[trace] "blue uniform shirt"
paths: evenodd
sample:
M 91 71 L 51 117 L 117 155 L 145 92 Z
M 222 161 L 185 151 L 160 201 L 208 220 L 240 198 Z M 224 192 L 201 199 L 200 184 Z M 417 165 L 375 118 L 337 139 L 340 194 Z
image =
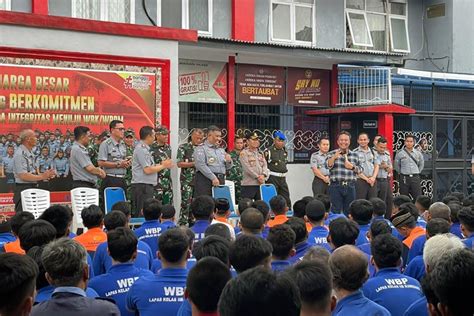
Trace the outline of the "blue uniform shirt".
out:
M 158 273 L 160 269 L 161 271 L 162 265 L 162 264 L 160 260 L 158 259 L 154 259 L 152 263 L 151 270 L 154 273 Z M 192 257 L 187 260 L 186 269 L 190 270 L 195 265 L 197 261 L 196 258 Z
M 332 314 L 334 316 L 344 316 L 365 315 L 370 316 L 374 315 L 379 316 L 391 316 L 390 312 L 385 308 L 373 302 L 367 298 L 363 294 L 360 290 L 352 294 L 347 296 L 342 299 L 338 301 L 335 309 Z
M 461 233 L 460 223 L 458 222 L 456 223 L 452 223 L 450 230 L 450 232 L 461 239 L 463 239 L 462 232 Z
M 270 230 L 270 227 L 268 226 L 264 226 L 264 228 L 262 232 L 262 236 L 265 240 L 267 238 Z
M 426 297 L 424 296 L 423 296 L 412 304 L 406 311 L 403 315 L 406 316 L 428 316 L 427 301 Z
M 3 244 L 10 242 L 14 242 L 16 239 L 16 238 L 12 233 L 8 232 L 4 233 L 0 233 L 0 247 L 4 245 Z
M 323 247 L 329 251 L 331 250 L 331 249 L 327 241 L 327 237 L 329 232 L 327 228 L 322 226 L 315 226 L 317 227 L 313 227 L 308 237 L 308 243 L 312 246 L 319 246 Z
M 106 273 L 112 265 L 112 259 L 107 251 L 107 241 L 98 246 L 94 256 L 93 263 L 94 274 L 97 276 Z M 141 241 L 138 241 L 137 248 L 137 256 L 133 264 L 138 268 L 145 269 L 150 269 L 152 264 L 153 258 L 150 247 L 145 243 Z
M 122 316 L 132 316 L 135 314 L 130 312 L 126 309 L 126 297 L 130 288 L 137 279 L 144 276 L 153 276 L 152 272 L 148 270 L 140 269 L 134 266 L 133 263 L 125 263 L 121 264 L 113 265 L 106 274 L 100 275 L 91 279 L 88 286 L 96 291 L 100 297 L 109 298 L 113 299 L 120 310 Z
M 211 223 L 207 220 L 197 220 L 191 228 L 195 234 L 195 242 L 196 242 L 204 238 L 205 236 L 205 231 L 210 224 Z
M 341 213 L 336 213 L 330 212 L 328 213 L 328 217 L 325 221 L 325 226 L 329 226 L 330 222 L 335 219 L 341 217 L 345 217 L 345 215 Z
M 148 277 L 142 277 L 135 282 L 131 288 L 127 296 L 127 308 L 131 311 L 136 311 L 142 316 L 153 316 L 157 315 L 164 316 L 175 316 L 184 300 L 184 292 L 188 270 L 184 268 L 168 268 L 160 270 L 158 274 Z
M 420 283 L 417 280 L 402 274 L 399 272 L 398 268 L 385 268 L 379 270 L 374 277 L 368 280 L 363 287 L 363 292 L 366 297 L 376 303 L 386 308 L 390 312 L 392 316 L 402 316 L 410 305 L 423 296 Z
M 390 221 L 383 216 L 374 216 L 372 219 L 371 224 L 376 221 L 378 220 L 382 220 L 386 222 L 387 222 L 392 229 L 392 235 L 402 241 L 404 238 L 404 237 L 400 235 L 400 234 L 393 225 Z
M 288 260 L 272 260 L 271 265 L 272 271 L 276 272 L 280 272 L 285 270 L 290 267 L 291 267 L 291 262 Z
M 163 230 L 168 230 L 166 229 L 177 227 L 176 225 L 173 221 L 167 220 L 162 222 L 161 223 L 161 228 L 162 226 Z
M 471 235 L 471 236 L 463 240 L 463 242 L 466 246 L 469 249 L 474 250 L 474 234 Z
M 409 262 L 405 269 L 404 274 L 413 278 L 419 281 L 423 278 L 426 273 L 425 268 L 423 257 L 422 255 L 418 255 Z
M 369 242 L 369 240 L 367 238 L 367 232 L 368 232 L 370 228 L 370 224 L 365 224 L 363 225 L 359 225 L 359 234 L 356 240 L 356 246 L 358 246 Z
M 426 235 L 423 235 L 418 237 L 413 241 L 412 246 L 409 251 L 408 254 L 407 264 L 415 257 L 419 255 L 422 255 L 423 253 L 424 246 L 426 242 Z
M 294 264 L 302 260 L 302 259 L 308 250 L 313 246 L 306 241 L 300 243 L 295 246 L 296 252 L 295 256 L 291 257 L 289 260 L 291 264 Z
M 159 221 L 160 220 L 152 220 L 148 221 L 145 221 L 139 228 L 134 231 L 136 235 L 139 240 L 146 243 L 150 247 L 153 257 L 156 258 L 156 254 L 158 250 L 158 238 L 164 230 Z
M 53 293 L 55 289 L 52 285 L 48 285 L 38 290 L 35 299 L 35 304 L 41 303 L 41 302 L 45 301 L 50 300 Z M 89 287 L 87 287 L 85 292 L 87 297 L 92 298 L 99 297 L 99 294 L 93 289 Z
M 356 247 L 358 248 L 367 255 L 368 255 L 370 259 L 371 253 L 371 247 L 370 243 L 366 243 L 358 246 Z M 370 265 L 370 261 L 369 259 L 369 263 Z

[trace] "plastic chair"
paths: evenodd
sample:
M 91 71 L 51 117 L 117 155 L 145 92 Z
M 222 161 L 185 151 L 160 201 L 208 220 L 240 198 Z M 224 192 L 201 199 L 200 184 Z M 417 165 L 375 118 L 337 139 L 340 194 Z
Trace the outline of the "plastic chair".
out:
M 229 186 L 225 185 L 220 185 L 216 187 L 214 187 L 213 186 L 212 191 L 213 197 L 214 199 L 223 198 L 227 199 L 229 203 L 231 212 L 234 213 L 235 209 L 231 193 Z
M 26 189 L 21 192 L 21 200 L 23 211 L 26 211 L 32 213 L 36 220 L 50 205 L 50 192 L 46 190 L 38 189 Z
M 229 180 L 225 180 L 225 185 L 229 187 L 230 192 L 232 200 L 232 204 L 234 205 L 234 209 L 236 209 L 236 205 L 235 188 L 235 183 L 233 181 Z
M 266 202 L 269 207 L 270 205 L 270 203 L 269 203 L 272 198 L 277 195 L 277 191 L 275 186 L 272 184 L 261 184 L 260 187 L 260 195 L 262 200 Z
M 74 189 L 70 191 L 71 196 L 72 210 L 75 218 L 77 218 L 72 222 L 77 226 L 74 228 L 83 227 L 82 222 L 81 211 L 85 208 L 91 205 L 99 205 L 99 192 L 97 189 L 84 187 L 80 187 Z
M 112 208 L 115 203 L 120 202 L 126 201 L 126 197 L 125 192 L 121 187 L 106 187 L 104 191 L 105 212 L 106 214 L 110 212 Z

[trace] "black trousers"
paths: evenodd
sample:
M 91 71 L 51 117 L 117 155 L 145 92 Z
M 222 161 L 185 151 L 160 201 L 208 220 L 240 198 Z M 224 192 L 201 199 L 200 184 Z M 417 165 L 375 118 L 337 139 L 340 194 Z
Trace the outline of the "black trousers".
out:
M 212 196 L 212 181 L 205 176 L 200 172 L 198 171 L 195 175 L 193 197 L 195 198 L 202 195 Z M 221 174 L 216 174 L 217 178 L 219 179 L 220 185 L 224 185 L 225 183 L 225 175 Z
M 389 190 L 390 183 L 387 178 L 377 178 L 376 184 L 377 188 L 377 197 L 381 199 L 387 203 L 387 198 Z
M 246 186 L 241 186 L 241 198 L 247 198 L 255 200 L 261 200 L 260 191 L 260 186 L 258 185 L 244 185 Z
M 365 199 L 369 200 L 370 198 L 377 197 L 377 189 L 376 185 L 372 186 L 369 185 L 365 180 L 361 179 L 357 179 L 356 184 L 356 199 Z
M 135 183 L 137 184 L 131 184 L 131 199 L 132 217 L 137 217 L 140 215 L 143 208 L 144 201 L 150 198 L 154 198 L 154 188 L 152 184 Z
M 287 203 L 287 206 L 291 208 L 291 203 L 289 189 L 286 181 L 286 177 L 279 177 L 271 175 L 270 175 L 267 181 L 265 182 L 268 184 L 273 184 L 275 187 L 277 191 L 278 195 L 280 195 L 284 197 Z
M 23 211 L 22 207 L 21 198 L 21 192 L 24 190 L 34 188 L 38 188 L 38 184 L 36 183 L 24 183 L 26 184 L 20 183 L 16 183 L 14 189 L 14 196 L 13 198 L 15 206 L 15 211 L 16 213 L 21 212 Z
M 321 179 L 317 177 L 314 177 L 312 184 L 312 188 L 313 196 L 315 196 L 319 194 L 323 194 L 328 195 L 328 184 L 326 183 Z
M 420 194 L 421 196 L 421 182 L 420 175 L 414 175 L 411 177 L 407 175 L 400 175 L 399 188 L 399 192 L 401 195 L 405 195 L 409 196 L 411 195 L 412 200 L 415 201 Z
M 72 183 L 72 189 L 74 189 L 80 187 L 97 188 L 96 184 L 94 183 L 89 182 L 85 181 L 77 180 L 73 180 Z

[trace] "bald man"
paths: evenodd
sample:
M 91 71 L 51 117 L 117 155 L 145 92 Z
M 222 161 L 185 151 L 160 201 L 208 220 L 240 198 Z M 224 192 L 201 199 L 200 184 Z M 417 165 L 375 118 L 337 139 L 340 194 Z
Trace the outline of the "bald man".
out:
M 49 169 L 39 175 L 37 174 L 35 166 L 35 157 L 32 151 L 33 147 L 35 147 L 37 140 L 34 130 L 29 129 L 21 131 L 20 136 L 21 144 L 15 152 L 13 159 L 13 171 L 15 179 L 14 198 L 15 208 L 15 212 L 22 212 L 21 193 L 24 190 L 38 187 L 38 181 L 49 180 L 55 177 L 55 170 Z

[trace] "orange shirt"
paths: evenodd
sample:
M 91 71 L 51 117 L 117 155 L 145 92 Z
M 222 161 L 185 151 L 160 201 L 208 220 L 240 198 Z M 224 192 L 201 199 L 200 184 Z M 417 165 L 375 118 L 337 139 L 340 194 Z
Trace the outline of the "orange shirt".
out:
M 268 225 L 270 228 L 274 226 L 284 224 L 287 220 L 288 222 L 288 217 L 285 215 L 276 215 L 274 218 L 274 219 L 268 221 Z
M 25 251 L 21 248 L 19 239 L 16 239 L 18 240 L 11 242 L 3 244 L 5 252 L 15 253 L 24 255 L 25 253 Z
M 409 236 L 403 240 L 403 244 L 404 244 L 410 249 L 414 240 L 418 237 L 426 234 L 426 230 L 421 227 L 417 226 L 411 231 Z
M 219 217 L 215 217 L 214 220 L 227 224 L 230 224 L 226 218 Z
M 95 252 L 98 245 L 102 243 L 107 241 L 107 234 L 101 229 L 103 228 L 96 227 L 98 228 L 93 228 L 84 233 L 80 235 L 75 237 L 74 239 L 85 247 L 87 251 L 91 251 Z
M 308 233 L 312 231 L 311 230 L 313 229 L 313 226 L 308 222 L 304 223 L 306 224 L 306 229 Z

